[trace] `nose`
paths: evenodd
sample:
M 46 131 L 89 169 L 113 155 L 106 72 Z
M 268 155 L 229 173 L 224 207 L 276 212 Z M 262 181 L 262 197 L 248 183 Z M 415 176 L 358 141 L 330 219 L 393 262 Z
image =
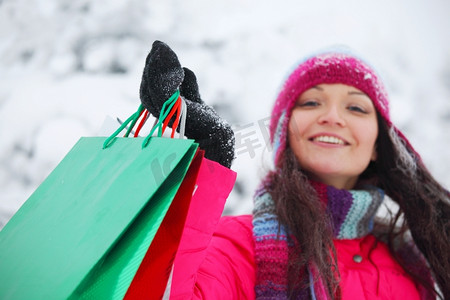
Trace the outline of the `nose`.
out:
M 342 127 L 346 125 L 345 119 L 343 118 L 342 114 L 339 109 L 340 108 L 335 105 L 333 105 L 328 107 L 324 107 L 323 113 L 319 116 L 318 120 L 319 124 L 325 125 L 323 124 L 336 125 Z

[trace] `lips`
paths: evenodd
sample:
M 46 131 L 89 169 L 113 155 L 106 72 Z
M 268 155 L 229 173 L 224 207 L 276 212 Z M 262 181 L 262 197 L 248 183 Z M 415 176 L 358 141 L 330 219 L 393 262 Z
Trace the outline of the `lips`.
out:
M 323 134 L 319 134 L 321 135 L 316 135 L 310 138 L 311 141 L 337 145 L 348 145 L 349 143 L 343 139 L 335 135 Z

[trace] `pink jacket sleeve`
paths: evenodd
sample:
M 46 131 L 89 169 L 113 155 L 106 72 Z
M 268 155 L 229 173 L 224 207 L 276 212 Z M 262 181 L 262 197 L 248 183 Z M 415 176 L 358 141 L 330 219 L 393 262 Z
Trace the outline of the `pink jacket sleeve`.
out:
M 252 234 L 252 219 L 251 215 L 244 215 L 235 217 L 222 217 L 219 222 L 211 238 L 210 242 L 205 248 L 192 249 L 191 259 L 184 259 L 176 261 L 174 268 L 174 272 L 182 272 L 184 280 L 179 276 L 173 278 L 170 299 L 212 299 L 216 300 L 225 299 L 254 299 L 255 272 L 254 253 L 254 248 Z

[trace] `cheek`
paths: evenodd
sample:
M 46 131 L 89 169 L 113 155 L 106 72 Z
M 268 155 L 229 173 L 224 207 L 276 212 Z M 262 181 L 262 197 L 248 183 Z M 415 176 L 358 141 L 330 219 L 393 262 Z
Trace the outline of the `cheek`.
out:
M 288 126 L 288 133 L 289 139 L 294 139 L 298 141 L 302 135 L 305 130 L 307 122 L 306 116 L 303 115 L 297 111 L 294 111 L 291 116 Z
M 297 141 L 298 141 L 300 134 L 298 127 L 296 123 L 292 121 L 292 118 L 288 126 L 288 140 L 291 145 Z
M 372 148 L 375 145 L 378 134 L 378 132 L 379 131 L 371 129 L 373 130 L 368 130 L 364 132 L 361 133 L 362 138 L 364 142 L 367 146 Z
M 298 154 L 302 152 L 301 148 L 302 148 L 301 138 L 301 134 L 299 125 L 296 121 L 294 117 L 291 117 L 291 118 L 288 125 L 287 140 L 289 146 L 292 150 L 297 158 L 298 160 Z
M 378 130 L 377 123 L 374 124 L 372 123 L 368 124 L 364 124 L 367 126 L 360 125 L 358 132 L 360 142 L 363 146 L 365 152 L 366 150 L 368 156 L 373 160 L 376 156 L 375 152 L 376 148 L 376 142 L 378 135 Z
M 369 144 L 370 142 L 373 147 L 375 145 L 378 135 L 378 125 L 375 121 L 375 124 L 372 124 L 370 129 L 367 135 L 369 140 Z

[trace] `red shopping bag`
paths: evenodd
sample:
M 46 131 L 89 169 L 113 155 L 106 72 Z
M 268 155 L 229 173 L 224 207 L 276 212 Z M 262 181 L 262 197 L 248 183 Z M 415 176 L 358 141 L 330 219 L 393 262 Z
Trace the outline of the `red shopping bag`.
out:
M 199 150 L 192 161 L 180 187 L 151 244 L 129 288 L 128 289 L 124 299 L 161 299 L 163 296 L 181 238 L 191 200 L 204 156 L 204 151 Z
M 187 299 L 190 295 L 191 297 L 195 282 L 196 273 L 201 263 L 205 258 L 207 246 L 210 242 L 213 233 L 222 214 L 226 200 L 233 187 L 237 174 L 233 171 L 223 166 L 216 162 L 203 158 L 196 184 L 196 189 L 191 201 L 184 229 L 175 259 L 172 280 L 172 284 L 170 288 L 170 299 Z M 177 266 L 189 266 L 186 268 L 177 268 Z

